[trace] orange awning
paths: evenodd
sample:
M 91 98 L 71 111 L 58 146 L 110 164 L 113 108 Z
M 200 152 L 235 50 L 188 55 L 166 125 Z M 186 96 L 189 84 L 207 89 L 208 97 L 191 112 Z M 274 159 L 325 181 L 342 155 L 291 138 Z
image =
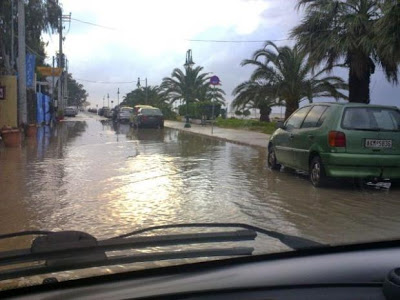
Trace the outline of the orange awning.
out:
M 41 67 L 37 67 L 37 71 L 43 75 L 44 76 L 55 76 L 59 77 L 60 76 L 62 72 L 62 68 L 55 68 L 40 66 Z

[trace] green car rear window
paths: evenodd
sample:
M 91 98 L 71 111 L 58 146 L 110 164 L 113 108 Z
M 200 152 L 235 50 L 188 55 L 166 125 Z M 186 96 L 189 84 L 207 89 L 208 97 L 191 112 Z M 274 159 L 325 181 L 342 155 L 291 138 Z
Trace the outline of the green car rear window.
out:
M 342 121 L 342 128 L 346 129 L 361 130 L 369 130 L 396 131 L 400 130 L 400 113 L 398 110 L 390 108 L 368 107 L 356 107 L 352 108 L 347 108 L 345 109 Z

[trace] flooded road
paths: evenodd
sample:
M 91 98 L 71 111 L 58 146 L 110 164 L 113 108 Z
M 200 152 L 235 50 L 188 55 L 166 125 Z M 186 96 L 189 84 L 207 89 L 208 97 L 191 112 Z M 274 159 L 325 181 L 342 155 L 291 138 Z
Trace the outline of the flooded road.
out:
M 30 140 L 20 149 L 8 149 L 0 146 L 0 234 L 25 230 L 82 230 L 102 239 L 148 226 L 175 223 L 208 222 L 241 222 L 334 244 L 370 240 L 400 238 L 400 189 L 381 190 L 369 189 L 356 189 L 350 184 L 342 182 L 325 189 L 315 189 L 304 176 L 288 172 L 272 172 L 266 168 L 266 151 L 190 134 L 167 128 L 160 130 L 153 129 L 133 130 L 127 125 L 116 125 L 108 121 L 100 121 L 97 116 L 83 114 L 74 121 L 63 122 L 53 130 L 41 128 L 36 139 Z M 277 241 L 267 251 L 280 249 Z

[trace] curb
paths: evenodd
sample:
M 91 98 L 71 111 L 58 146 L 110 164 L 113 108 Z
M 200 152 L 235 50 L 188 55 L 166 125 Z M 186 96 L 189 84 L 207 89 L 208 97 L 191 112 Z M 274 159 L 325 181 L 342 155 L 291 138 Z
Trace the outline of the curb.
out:
M 185 128 L 181 128 L 171 127 L 167 125 L 164 126 L 167 128 L 173 129 L 177 130 L 191 134 L 197 135 L 210 138 L 210 139 L 214 139 L 228 142 L 240 145 L 253 147 L 258 149 L 261 150 L 266 150 L 267 148 L 267 146 L 263 146 L 251 144 L 244 142 L 227 138 L 211 135 L 198 132 L 194 132 L 186 129 Z

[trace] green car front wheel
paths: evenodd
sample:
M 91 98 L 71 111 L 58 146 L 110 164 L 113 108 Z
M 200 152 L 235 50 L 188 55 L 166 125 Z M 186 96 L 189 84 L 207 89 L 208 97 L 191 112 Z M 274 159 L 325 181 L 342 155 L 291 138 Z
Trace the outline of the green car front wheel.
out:
M 281 166 L 277 161 L 274 148 L 272 147 L 274 146 L 270 146 L 268 150 L 268 167 L 273 170 L 280 170 Z

